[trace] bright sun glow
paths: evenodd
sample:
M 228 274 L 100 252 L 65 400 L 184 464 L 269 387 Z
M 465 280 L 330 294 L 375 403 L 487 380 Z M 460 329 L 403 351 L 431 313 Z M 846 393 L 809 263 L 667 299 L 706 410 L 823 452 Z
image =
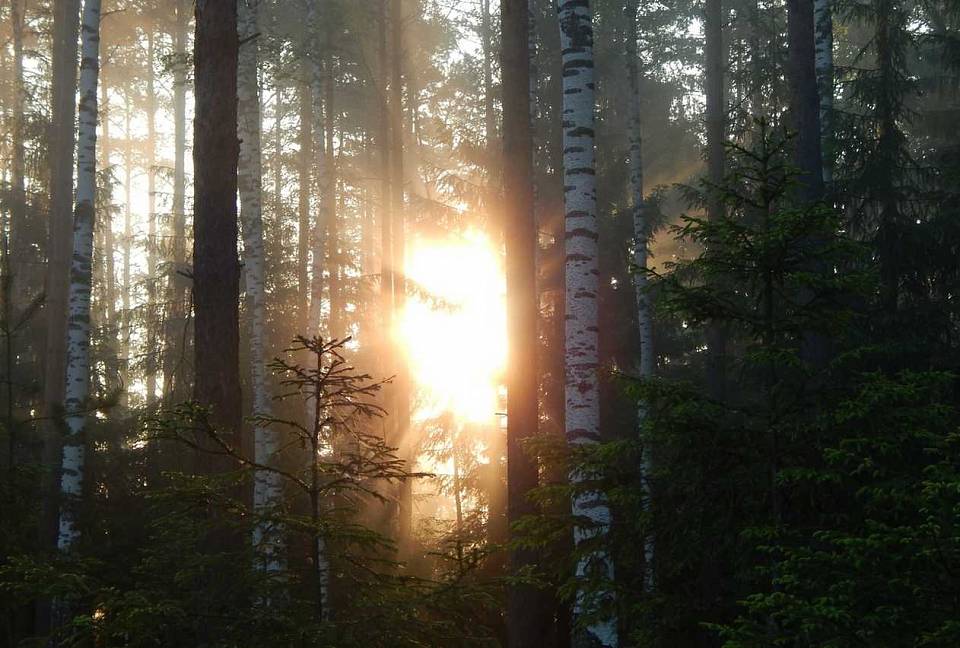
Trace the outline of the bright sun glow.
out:
M 492 420 L 498 409 L 498 389 L 506 358 L 505 286 L 501 256 L 484 234 L 471 230 L 460 237 L 446 240 L 416 240 L 408 252 L 406 270 L 412 285 L 399 326 L 399 332 L 413 378 L 424 400 L 417 412 L 417 418 L 426 419 L 448 411 L 464 422 L 484 422 Z

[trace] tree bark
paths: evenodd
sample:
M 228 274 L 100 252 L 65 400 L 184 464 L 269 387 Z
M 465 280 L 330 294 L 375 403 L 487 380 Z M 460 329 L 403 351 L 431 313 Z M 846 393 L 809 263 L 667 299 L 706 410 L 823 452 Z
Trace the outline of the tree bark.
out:
M 301 70 L 303 77 L 298 88 L 299 96 L 299 112 L 300 122 L 299 127 L 298 234 L 297 251 L 298 261 L 297 272 L 299 301 L 297 330 L 299 334 L 307 334 L 310 320 L 311 290 L 309 275 L 311 174 L 313 139 L 313 103 L 311 85 L 308 80 L 312 72 L 305 61 Z
M 537 512 L 529 493 L 538 486 L 538 462 L 524 448 L 524 442 L 538 434 L 538 328 L 539 306 L 536 283 L 537 231 L 533 208 L 532 146 L 530 92 L 529 17 L 528 0 L 504 0 L 501 4 L 503 111 L 503 233 L 505 244 L 508 336 L 507 387 L 507 518 L 511 524 Z M 542 592 L 531 586 L 515 585 L 508 590 L 507 626 L 508 645 L 517 647 L 537 645 L 548 629 L 543 618 L 545 609 Z M 519 573 L 538 564 L 538 551 L 528 548 L 515 548 L 510 553 L 511 573 Z
M 174 145 L 175 149 L 171 239 L 172 243 L 172 269 L 167 286 L 170 308 L 167 318 L 164 349 L 164 401 L 177 403 L 186 397 L 186 379 L 183 370 L 187 336 L 187 303 L 188 287 L 184 273 L 186 269 L 186 176 L 185 169 L 186 147 L 186 100 L 188 60 L 187 55 L 187 31 L 189 19 L 186 0 L 176 0 L 176 12 L 174 78 Z
M 13 104 L 10 113 L 10 133 L 11 143 L 9 209 L 10 217 L 9 230 L 10 234 L 9 254 L 18 261 L 18 270 L 11 276 L 9 293 L 12 306 L 17 310 L 24 308 L 31 298 L 30 292 L 31 274 L 28 270 L 34 266 L 35 255 L 31 246 L 33 235 L 27 207 L 26 184 L 26 140 L 25 117 L 27 110 L 24 71 L 24 56 L 25 0 L 10 0 L 10 15 L 13 46 L 12 95 Z
M 82 494 L 85 463 L 85 433 L 89 392 L 90 350 L 90 315 L 96 183 L 96 151 L 98 108 L 97 88 L 99 69 L 100 19 L 100 0 L 85 0 L 83 11 L 81 62 L 80 66 L 77 177 L 77 190 L 74 214 L 73 249 L 70 278 L 65 399 L 66 434 L 63 445 L 61 488 L 62 500 L 57 547 L 62 552 L 70 552 L 79 537 L 76 510 Z
M 638 367 L 638 375 L 641 380 L 653 379 L 655 368 L 655 356 L 653 344 L 653 323 L 646 271 L 648 261 L 649 225 L 644 192 L 642 145 L 642 115 L 638 44 L 639 36 L 637 0 L 630 0 L 626 5 L 627 14 L 625 18 L 628 26 L 627 45 L 627 58 L 631 103 L 630 126 L 630 181 L 632 206 L 634 281 L 640 352 Z M 653 582 L 654 540 L 652 534 L 644 539 L 644 587 L 650 592 Z M 650 472 L 650 447 L 644 447 L 643 462 L 640 468 L 642 480 L 646 480 Z M 641 431 L 646 419 L 646 404 L 640 400 L 637 409 L 638 430 Z M 650 503 L 650 494 L 647 488 L 643 506 L 648 509 Z
M 803 202 L 812 203 L 823 198 L 823 161 L 821 149 L 820 112 L 815 64 L 814 28 L 814 0 L 787 0 L 789 52 L 788 79 L 791 91 L 790 109 L 793 126 L 797 134 L 794 156 L 794 164 L 800 170 L 798 196 Z
M 47 267 L 45 317 L 47 323 L 44 375 L 44 389 L 43 462 L 45 469 L 43 480 L 44 510 L 40 526 L 40 546 L 51 547 L 55 539 L 57 514 L 56 497 L 60 451 L 59 427 L 57 421 L 63 403 L 65 391 L 66 350 L 72 243 L 72 221 L 73 175 L 76 136 L 77 42 L 79 31 L 80 0 L 58 0 L 54 7 L 54 34 L 50 168 L 50 210 L 47 247 Z
M 558 4 L 562 58 L 563 86 L 562 118 L 563 134 L 566 293 L 565 298 L 565 426 L 568 443 L 576 447 L 600 442 L 599 414 L 598 299 L 599 286 L 598 233 L 596 213 L 596 169 L 595 164 L 593 32 L 591 9 L 588 0 L 561 0 Z M 576 630 L 573 639 L 573 646 L 616 646 L 618 642 L 616 618 L 593 617 L 595 597 L 606 599 L 613 596 L 613 592 L 594 592 L 588 597 L 581 584 L 574 605 L 574 616 L 584 618 L 585 623 Z M 581 490 L 573 496 L 572 509 L 575 518 L 589 520 L 588 525 L 574 527 L 574 541 L 579 546 L 607 532 L 612 520 L 605 496 L 601 492 Z M 578 559 L 576 574 L 583 583 L 596 577 L 611 583 L 613 578 L 612 556 L 597 548 Z M 578 469 L 569 477 L 575 486 L 591 477 Z
M 238 118 L 240 147 L 238 184 L 240 200 L 247 310 L 250 321 L 249 356 L 254 418 L 268 417 L 271 413 L 270 398 L 267 387 L 265 257 L 262 216 L 262 172 L 260 100 L 258 80 L 259 53 L 258 0 L 238 0 L 238 25 L 240 45 L 238 59 Z M 282 535 L 267 518 L 280 504 L 282 497 L 281 475 L 271 470 L 258 469 L 255 473 L 253 506 L 255 513 L 262 517 L 253 530 L 253 545 L 258 557 L 256 566 L 268 572 L 281 572 L 284 566 Z M 270 466 L 274 464 L 280 444 L 276 432 L 269 426 L 254 424 L 254 459 L 259 466 Z
M 394 272 L 394 313 L 403 312 L 406 294 L 405 269 L 405 222 L 404 175 L 403 98 L 404 16 L 402 0 L 390 0 L 390 47 L 391 51 L 389 109 L 391 150 L 390 163 L 391 211 L 392 220 L 391 256 Z M 402 354 L 394 353 L 396 368 L 394 411 L 396 443 L 399 449 L 399 457 L 406 462 L 407 470 L 411 469 L 413 460 L 410 424 L 410 381 L 409 372 Z M 399 507 L 398 544 L 402 555 L 410 551 L 412 542 L 413 502 L 411 479 L 401 481 L 399 488 Z
M 158 324 L 157 291 L 158 279 L 156 275 L 157 259 L 156 160 L 156 100 L 154 63 L 155 53 L 153 27 L 147 26 L 147 93 L 146 97 L 147 111 L 147 167 L 149 212 L 148 220 L 147 261 L 147 279 L 146 330 L 147 342 L 145 367 L 146 381 L 146 404 L 149 408 L 155 404 L 157 385 L 157 328 Z
M 193 298 L 195 317 L 195 400 L 212 409 L 213 420 L 223 431 L 226 441 L 237 449 L 241 418 L 239 367 L 239 266 L 237 252 L 237 173 L 239 149 L 237 137 L 237 85 L 238 41 L 236 0 L 198 0 L 196 6 L 194 170 L 194 281 Z
M 723 13 L 722 0 L 705 0 L 705 82 L 708 179 L 715 188 L 722 184 L 724 175 L 724 148 L 726 125 L 726 107 L 724 94 Z M 707 325 L 707 386 L 711 397 L 722 402 L 726 396 L 726 359 L 727 335 L 720 323 L 712 322 Z M 710 195 L 707 207 L 707 217 L 712 220 L 723 219 L 723 206 L 717 195 Z
M 823 157 L 823 181 L 828 189 L 833 181 L 834 158 L 835 154 L 833 139 L 833 105 L 834 89 L 832 0 L 814 0 L 815 62 L 818 92 L 821 135 L 821 149 Z

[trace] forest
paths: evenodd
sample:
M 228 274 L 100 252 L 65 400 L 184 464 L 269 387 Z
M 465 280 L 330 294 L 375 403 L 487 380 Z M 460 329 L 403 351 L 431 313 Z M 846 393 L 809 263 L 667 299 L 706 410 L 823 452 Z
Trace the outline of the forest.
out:
M 0 34 L 0 648 L 541 648 L 957 648 L 960 634 L 960 1 L 943 0 L 1 0 Z

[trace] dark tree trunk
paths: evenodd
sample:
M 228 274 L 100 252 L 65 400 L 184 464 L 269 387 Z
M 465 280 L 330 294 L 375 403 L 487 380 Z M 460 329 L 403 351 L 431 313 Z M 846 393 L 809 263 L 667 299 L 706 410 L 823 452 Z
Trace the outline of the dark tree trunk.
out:
M 503 228 L 506 251 L 507 317 L 508 322 L 507 425 L 507 456 L 508 520 L 513 523 L 537 511 L 528 494 L 538 486 L 538 464 L 523 448 L 523 440 L 536 436 L 538 429 L 538 298 L 536 282 L 536 263 L 537 233 L 533 207 L 532 138 L 530 116 L 529 16 L 528 0 L 504 0 L 501 6 L 503 107 Z M 508 592 L 508 646 L 522 647 L 538 645 L 547 629 L 543 619 L 545 609 L 542 593 L 532 587 L 515 585 Z M 526 547 L 511 551 L 511 569 L 514 573 L 537 564 L 537 552 Z
M 713 185 L 721 185 L 724 174 L 724 148 L 726 117 L 724 85 L 723 26 L 724 14 L 721 0 L 705 0 L 705 80 L 708 178 Z M 707 384 L 711 397 L 720 400 L 725 399 L 727 334 L 720 323 L 709 323 L 707 329 Z M 707 206 L 708 218 L 715 220 L 723 217 L 723 205 L 717 197 L 712 196 Z
M 403 32 L 403 0 L 390 0 L 390 76 L 389 113 L 391 150 L 390 161 L 391 215 L 392 221 L 391 255 L 394 272 L 393 280 L 394 312 L 399 314 L 404 307 L 406 289 L 404 276 L 405 252 L 403 100 L 403 61 L 404 57 Z M 396 372 L 394 409 L 396 444 L 399 448 L 399 455 L 411 468 L 413 447 L 410 426 L 410 378 L 402 354 L 395 353 Z M 399 491 L 399 503 L 398 544 L 402 555 L 408 554 L 412 547 L 412 482 L 408 479 L 401 483 Z
M 814 0 L 787 0 L 789 49 L 788 81 L 791 88 L 790 105 L 792 127 L 797 132 L 794 163 L 801 173 L 798 197 L 805 202 L 814 202 L 823 198 L 823 166 L 821 150 L 820 110 L 815 65 Z
M 194 235 L 195 382 L 194 394 L 197 401 L 212 408 L 214 421 L 222 430 L 233 447 L 237 447 L 241 420 L 239 365 L 239 281 L 237 203 L 237 178 L 239 147 L 237 136 L 237 75 L 238 51 L 236 0 L 199 0 L 196 5 L 194 166 L 195 170 Z
M 47 237 L 46 297 L 45 301 L 46 339 L 44 357 L 44 414 L 46 420 L 42 428 L 42 462 L 45 468 L 42 479 L 43 507 L 39 524 L 40 546 L 48 550 L 55 545 L 57 530 L 60 447 L 59 428 L 53 417 L 61 410 L 64 398 L 66 362 L 67 306 L 73 233 L 73 179 L 76 137 L 75 132 L 80 0 L 57 0 L 54 5 L 51 114 L 50 151 L 50 208 Z M 42 604 L 38 608 L 38 634 L 44 634 L 49 626 L 49 606 Z

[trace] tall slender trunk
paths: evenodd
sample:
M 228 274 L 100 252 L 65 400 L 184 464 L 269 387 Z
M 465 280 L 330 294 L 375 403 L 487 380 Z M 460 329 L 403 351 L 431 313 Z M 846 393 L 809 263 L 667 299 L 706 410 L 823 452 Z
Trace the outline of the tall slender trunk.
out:
M 327 195 L 328 169 L 327 165 L 324 102 L 326 80 L 324 71 L 327 55 L 321 55 L 321 50 L 327 50 L 328 46 L 321 43 L 320 32 L 320 22 L 329 23 L 329 17 L 323 11 L 319 11 L 320 0 L 310 0 L 307 16 L 307 26 L 309 75 L 313 122 L 312 126 L 311 161 L 319 160 L 320 166 L 315 179 L 319 195 L 319 209 L 309 233 L 311 264 L 308 331 L 310 335 L 319 334 L 321 330 L 324 272 L 326 257 L 325 238 L 329 205 Z
M 47 269 L 45 311 L 47 325 L 44 374 L 44 415 L 46 419 L 42 429 L 44 475 L 43 479 L 44 509 L 40 526 L 40 545 L 45 548 L 52 546 L 56 533 L 57 510 L 56 499 L 60 453 L 59 428 L 56 419 L 63 404 L 65 391 L 66 349 L 72 242 L 72 217 L 71 213 L 76 134 L 75 130 L 79 21 L 80 0 L 58 0 L 54 6 L 54 33 L 50 169 L 50 209 L 47 248 Z
M 238 0 L 238 25 L 240 44 L 238 64 L 239 177 L 238 181 L 243 239 L 243 258 L 246 281 L 247 308 L 250 319 L 249 357 L 253 397 L 253 414 L 258 420 L 271 414 L 270 399 L 267 388 L 265 258 L 262 217 L 262 179 L 260 99 L 258 80 L 259 29 L 258 24 L 259 0 Z M 279 572 L 283 570 L 282 535 L 267 519 L 282 500 L 282 484 L 279 474 L 270 470 L 258 469 L 255 474 L 253 510 L 264 519 L 256 523 L 253 532 L 253 545 L 258 554 L 257 566 L 269 572 Z M 276 432 L 267 425 L 254 424 L 254 455 L 257 465 L 270 466 L 274 463 L 279 445 Z
M 324 132 L 325 136 L 324 157 L 324 186 L 323 195 L 325 219 L 327 226 L 326 244 L 328 249 L 329 293 L 330 312 L 328 329 L 331 337 L 342 338 L 347 336 L 344 319 L 344 308 L 342 287 L 340 279 L 341 269 L 338 203 L 338 173 L 334 148 L 336 76 L 333 52 L 335 33 L 334 28 L 336 16 L 328 16 L 326 45 L 324 55 Z
M 168 402 L 178 402 L 186 397 L 186 380 L 182 370 L 184 357 L 186 353 L 187 299 L 188 288 L 184 274 L 186 267 L 186 134 L 187 130 L 186 117 L 187 72 L 189 64 L 187 53 L 188 26 L 189 18 L 186 0 L 176 0 L 176 12 L 174 78 L 174 143 L 175 149 L 171 236 L 172 248 L 172 270 L 168 278 L 167 289 L 169 308 L 165 328 L 164 359 L 164 400 Z
M 145 369 L 146 377 L 146 403 L 148 407 L 153 405 L 156 399 L 157 331 L 158 322 L 157 293 L 158 279 L 156 275 L 157 263 L 156 154 L 156 106 L 154 62 L 155 54 L 154 36 L 152 28 L 148 27 L 147 34 L 147 149 L 148 204 L 147 273 L 146 336 L 147 336 Z
M 797 133 L 795 145 L 794 164 L 799 169 L 801 186 L 798 190 L 799 197 L 806 202 L 815 202 L 823 197 L 823 160 L 821 152 L 820 112 L 815 65 L 814 29 L 814 0 L 787 0 L 789 49 L 788 81 L 791 89 L 790 109 L 793 126 Z
M 503 111 L 503 234 L 505 243 L 508 335 L 507 412 L 507 456 L 508 520 L 512 524 L 537 511 L 529 495 L 538 485 L 538 462 L 524 450 L 524 443 L 538 433 L 538 325 L 539 307 L 536 284 L 536 262 L 537 234 L 533 208 L 532 138 L 530 112 L 529 15 L 528 0 L 505 0 L 501 4 Z M 543 594 L 534 587 L 517 585 L 510 588 L 508 596 L 508 646 L 536 646 L 545 631 Z M 519 573 L 538 564 L 538 552 L 528 548 L 516 548 L 510 553 L 511 572 Z
M 389 29 L 388 4 L 391 0 L 380 0 L 378 11 L 378 61 L 380 106 L 377 137 L 377 143 L 379 151 L 380 179 L 379 197 L 381 236 L 380 263 L 381 267 L 380 277 L 381 353 L 381 372 L 385 375 L 391 375 L 395 370 L 395 348 L 393 336 L 395 309 L 395 270 L 393 256 L 393 229 L 394 221 L 391 209 L 391 154 L 390 119 L 388 95 L 389 89 L 389 60 L 390 56 L 388 33 Z M 384 422 L 384 435 L 388 443 L 396 442 L 396 417 L 386 416 Z M 383 391 L 383 406 L 387 412 L 394 412 L 395 392 L 394 385 L 388 384 Z
M 283 165 L 282 161 L 283 145 L 282 129 L 284 112 L 283 89 L 279 79 L 275 79 L 276 87 L 276 98 L 274 118 L 273 174 L 274 206 L 274 217 L 279 222 L 283 215 Z
M 9 253 L 18 260 L 18 271 L 10 277 L 10 297 L 15 308 L 23 308 L 29 298 L 29 273 L 25 271 L 32 266 L 31 235 L 28 217 L 26 190 L 26 132 L 25 128 L 26 96 L 24 73 L 24 56 L 25 0 L 10 0 L 10 14 L 13 45 L 13 68 L 12 72 L 13 104 L 10 113 L 11 120 L 10 201 L 10 219 L 9 228 L 10 246 Z
M 724 17 L 722 0 L 705 0 L 705 83 L 708 179 L 714 187 L 722 184 L 724 173 L 724 148 L 726 125 L 726 107 L 724 95 L 724 76 L 723 21 Z M 707 380 L 709 393 L 715 400 L 724 400 L 726 395 L 727 333 L 719 323 L 712 322 L 707 325 Z M 712 220 L 723 218 L 723 207 L 718 195 L 713 191 L 707 206 L 707 216 Z
M 298 87 L 300 120 L 299 129 L 298 238 L 297 250 L 298 262 L 297 270 L 299 305 L 298 312 L 298 334 L 308 334 L 311 290 L 309 279 L 310 218 L 311 173 L 313 138 L 313 102 L 309 77 L 312 72 L 306 62 L 301 64 L 303 78 Z
M 833 61 L 833 33 L 832 0 L 814 0 L 815 56 L 815 61 L 818 91 L 821 134 L 822 141 L 821 146 L 823 158 L 823 181 L 828 190 L 833 180 L 835 152 L 833 130 L 834 78 Z
M 228 443 L 237 449 L 241 424 L 241 395 L 239 373 L 239 265 L 237 253 L 237 172 L 239 149 L 237 137 L 237 77 L 238 43 L 236 0 L 201 0 L 196 6 L 195 70 L 196 100 L 194 139 L 194 283 L 193 298 L 195 317 L 195 379 L 194 394 L 197 401 L 212 408 L 214 420 L 224 432 Z
M 112 352 L 116 352 L 114 329 L 116 313 L 116 283 L 114 257 L 115 244 L 113 230 L 111 204 L 102 206 L 101 213 L 106 220 L 101 226 L 103 233 L 103 247 L 105 294 L 105 320 L 107 324 L 106 337 L 108 341 L 108 345 Z M 109 95 L 107 79 L 104 71 L 101 69 L 100 80 L 101 97 L 99 105 L 100 124 L 101 134 L 99 140 L 103 173 L 109 173 L 111 152 L 110 146 L 111 142 L 109 114 Z
M 480 32 L 482 51 L 482 71 L 483 77 L 485 142 L 489 158 L 488 167 L 492 186 L 497 186 L 498 180 L 498 167 L 501 162 L 500 157 L 496 149 L 499 144 L 497 131 L 495 107 L 495 99 L 493 87 L 493 63 L 494 55 L 492 33 L 490 0 L 481 0 Z
M 403 113 L 404 16 L 402 0 L 390 0 L 390 48 L 391 52 L 389 109 L 391 146 L 390 169 L 392 236 L 390 241 L 392 249 L 391 256 L 394 269 L 394 310 L 396 314 L 403 311 L 406 295 L 405 268 L 405 223 Z M 409 371 L 402 354 L 394 354 L 396 362 L 396 371 L 394 412 L 399 455 L 410 470 L 414 457 L 410 426 L 410 382 Z M 403 554 L 411 550 L 413 511 L 412 482 L 408 479 L 401 482 L 399 490 L 399 511 L 398 544 Z
M 655 370 L 655 357 L 653 345 L 653 323 L 646 271 L 648 261 L 649 225 L 644 190 L 642 135 L 642 114 L 638 44 L 639 36 L 637 0 L 631 0 L 626 4 L 627 42 L 627 58 L 631 103 L 630 126 L 630 177 L 633 229 L 633 241 L 634 283 L 640 350 L 638 369 L 639 377 L 643 380 L 652 378 Z M 644 539 L 644 586 L 649 592 L 653 582 L 654 538 L 651 534 Z M 647 480 L 650 473 L 650 447 L 644 447 L 643 458 L 640 468 L 642 480 Z M 646 416 L 646 403 L 639 401 L 637 411 L 638 430 L 642 431 Z M 642 506 L 649 509 L 650 499 L 648 488 Z
M 80 67 L 77 175 L 77 189 L 74 215 L 73 252 L 70 277 L 65 400 L 66 434 L 63 445 L 61 488 L 62 503 L 57 546 L 61 552 L 71 551 L 79 536 L 76 508 L 80 501 L 84 478 L 86 413 L 89 385 L 90 315 L 96 182 L 96 151 L 98 108 L 97 88 L 99 68 L 100 16 L 100 0 L 85 0 L 83 9 L 81 63 Z
M 563 99 L 562 114 L 563 134 L 566 296 L 565 301 L 565 426 L 568 443 L 575 447 L 598 443 L 600 439 L 599 403 L 598 308 L 599 276 L 595 165 L 593 31 L 590 3 L 585 0 L 560 0 L 558 5 L 563 71 Z M 574 542 L 580 546 L 608 532 L 612 519 L 605 496 L 598 491 L 581 490 L 573 496 L 572 507 L 575 518 L 588 520 L 588 524 L 574 528 Z M 617 646 L 617 619 L 593 616 L 595 601 L 580 587 L 574 605 L 574 614 L 586 622 L 575 632 L 573 646 Z M 577 578 L 613 582 L 613 558 L 600 548 L 587 553 L 578 560 L 576 570 Z M 574 487 L 589 479 L 580 469 L 569 475 Z M 613 591 L 601 591 L 595 594 L 601 599 L 611 599 Z
M 124 185 L 125 197 L 123 233 L 122 268 L 122 307 L 120 336 L 121 374 L 123 385 L 123 402 L 127 404 L 131 383 L 131 340 L 133 324 L 131 304 L 132 284 L 132 269 L 131 265 L 133 240 L 132 219 L 132 177 L 133 173 L 132 112 L 130 93 L 128 89 L 124 93 L 125 140 L 124 163 Z

